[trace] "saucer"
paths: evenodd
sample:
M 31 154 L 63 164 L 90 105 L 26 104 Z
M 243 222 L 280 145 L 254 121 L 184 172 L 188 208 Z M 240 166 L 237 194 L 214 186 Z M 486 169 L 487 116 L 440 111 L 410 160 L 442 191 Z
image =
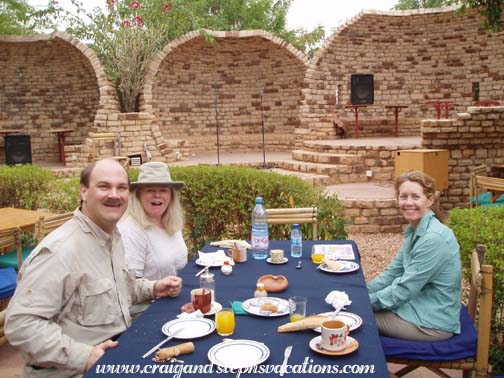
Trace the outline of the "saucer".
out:
M 288 262 L 288 258 L 286 257 L 285 256 L 281 262 L 274 262 L 270 259 L 272 258 L 270 257 L 266 259 L 267 262 L 271 264 L 283 264 Z
M 331 356 L 336 356 L 349 354 L 353 352 L 358 349 L 359 345 L 358 341 L 352 337 L 348 336 L 347 337 L 346 345 L 344 349 L 336 351 L 332 351 L 326 350 L 321 348 L 321 336 L 317 336 L 310 341 L 309 345 L 312 350 L 318 353 Z

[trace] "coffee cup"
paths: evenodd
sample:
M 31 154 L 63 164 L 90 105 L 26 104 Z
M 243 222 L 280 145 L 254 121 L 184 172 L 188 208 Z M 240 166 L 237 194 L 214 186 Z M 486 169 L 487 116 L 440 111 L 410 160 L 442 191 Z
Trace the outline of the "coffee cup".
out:
M 233 260 L 237 263 L 242 263 L 247 261 L 247 251 L 246 247 L 240 246 L 236 246 L 231 248 L 228 250 L 228 256 L 232 257 Z
M 202 313 L 206 313 L 210 311 L 212 302 L 212 294 L 211 290 L 204 288 L 200 288 L 191 290 L 191 301 L 193 306 L 195 310 L 199 309 Z
M 282 263 L 284 260 L 284 251 L 281 249 L 272 249 L 270 252 L 271 263 Z
M 323 350 L 334 351 L 339 351 L 343 350 L 346 346 L 346 342 L 350 329 L 348 325 L 343 322 L 339 320 L 329 320 L 322 323 L 321 330 L 321 342 Z

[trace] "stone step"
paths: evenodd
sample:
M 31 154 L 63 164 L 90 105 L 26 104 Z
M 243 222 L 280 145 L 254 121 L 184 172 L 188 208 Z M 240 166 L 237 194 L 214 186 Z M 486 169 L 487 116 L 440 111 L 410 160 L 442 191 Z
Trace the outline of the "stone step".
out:
M 292 175 L 298 177 L 303 180 L 317 186 L 324 185 L 328 185 L 329 183 L 330 177 L 326 175 L 308 173 L 291 171 L 278 168 L 274 168 L 270 171 L 283 175 Z
M 280 161 L 275 162 L 277 167 L 286 170 L 298 172 L 317 174 L 329 176 L 329 183 L 331 184 L 355 182 L 367 182 L 368 180 L 365 174 L 364 167 L 334 164 L 325 164 L 306 162 L 291 159 Z
M 314 151 L 300 150 L 292 150 L 292 159 L 308 162 L 327 164 L 354 165 L 362 164 L 362 156 L 355 154 L 338 154 L 318 152 Z

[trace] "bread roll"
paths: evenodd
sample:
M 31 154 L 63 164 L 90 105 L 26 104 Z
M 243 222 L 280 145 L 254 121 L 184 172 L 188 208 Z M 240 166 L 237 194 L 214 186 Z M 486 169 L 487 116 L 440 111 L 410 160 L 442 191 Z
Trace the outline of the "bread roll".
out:
M 167 348 L 163 348 L 156 352 L 156 358 L 159 360 L 166 361 L 174 357 L 184 354 L 188 354 L 194 352 L 195 348 L 193 342 L 188 342 L 180 344 Z
M 290 332 L 302 330 L 311 329 L 321 326 L 323 322 L 327 321 L 329 317 L 317 315 L 313 315 L 297 321 L 284 324 L 278 327 L 277 330 L 280 333 L 286 332 Z
M 339 261 L 331 260 L 324 259 L 323 264 L 329 269 L 335 271 L 339 271 L 341 267 L 341 265 Z

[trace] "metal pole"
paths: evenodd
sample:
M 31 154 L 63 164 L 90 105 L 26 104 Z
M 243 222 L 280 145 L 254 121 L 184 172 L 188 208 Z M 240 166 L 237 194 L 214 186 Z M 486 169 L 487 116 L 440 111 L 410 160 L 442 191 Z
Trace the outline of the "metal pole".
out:
M 218 97 L 217 86 L 215 82 L 214 83 L 214 104 L 215 116 L 216 130 L 217 150 L 217 165 L 220 166 L 220 146 L 219 133 L 218 112 Z

